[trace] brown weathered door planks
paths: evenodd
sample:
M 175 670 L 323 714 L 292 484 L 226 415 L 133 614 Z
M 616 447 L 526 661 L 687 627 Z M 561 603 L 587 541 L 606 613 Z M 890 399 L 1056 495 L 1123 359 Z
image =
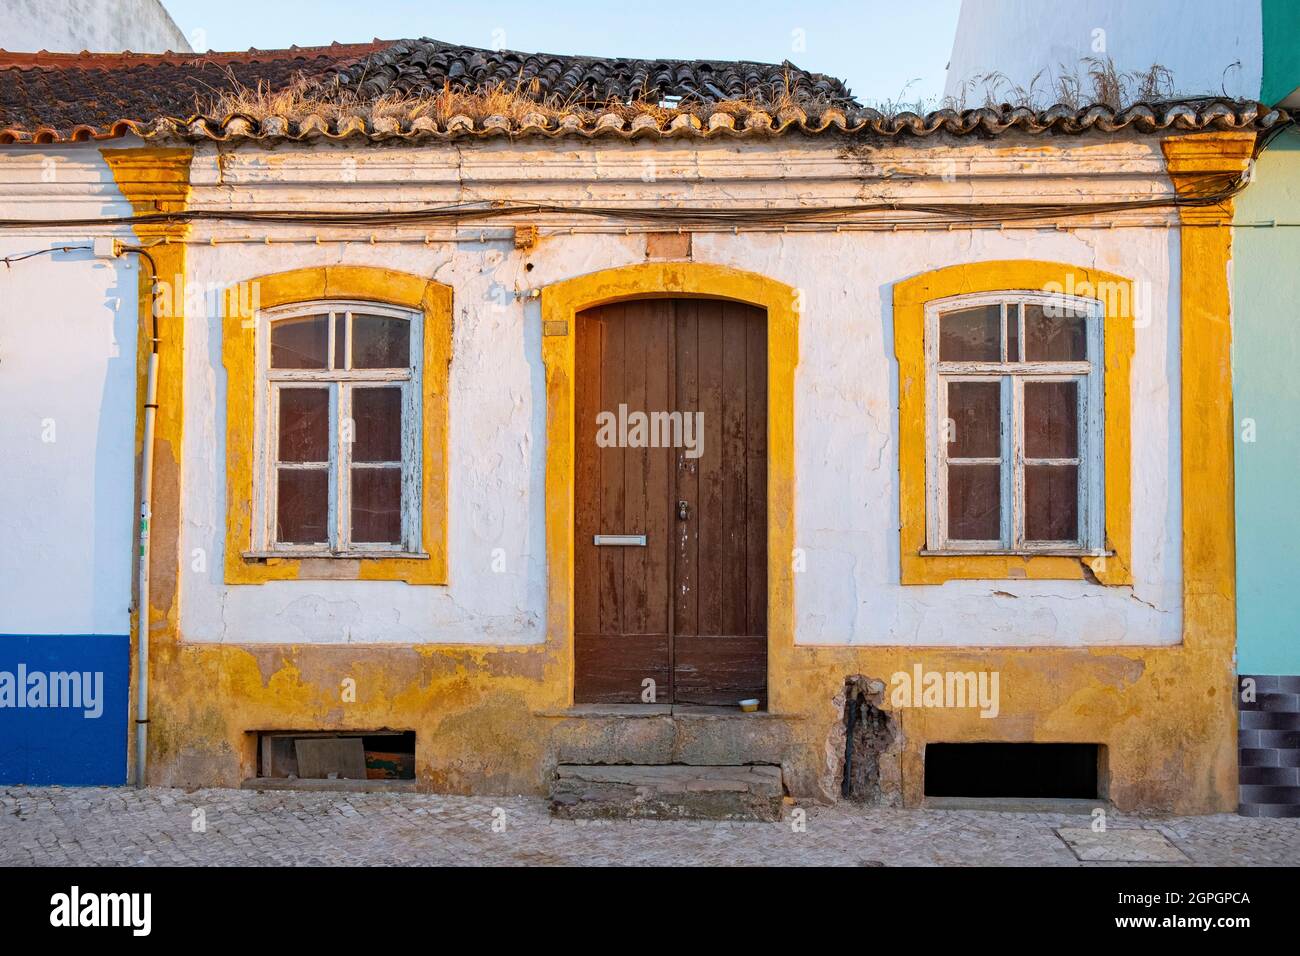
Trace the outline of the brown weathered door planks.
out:
M 646 702 L 645 679 L 653 681 L 655 703 L 732 704 L 748 696 L 766 700 L 766 469 L 767 377 L 765 316 L 753 307 L 713 300 L 654 299 L 615 304 L 585 311 L 577 319 L 575 510 L 575 701 L 580 702 Z M 597 447 L 597 416 L 604 411 L 618 417 L 620 404 L 630 412 L 702 413 L 684 432 L 704 447 L 698 458 L 686 447 Z M 646 547 L 598 547 L 592 540 L 596 534 L 645 534 Z M 678 503 L 687 502 L 686 519 L 679 518 Z
M 695 548 L 678 549 L 677 591 L 690 607 L 691 595 L 682 595 L 684 580 L 695 579 L 694 619 L 674 622 L 674 701 L 680 703 L 730 705 L 751 696 L 766 704 L 766 372 L 766 324 L 762 312 L 749 306 L 711 300 L 695 300 L 692 321 L 697 348 L 691 353 L 678 348 L 678 410 L 703 413 L 703 454 L 695 460 L 687 459 L 686 449 L 677 449 L 680 498 L 690 502 L 687 534 L 695 536 Z M 698 480 L 680 484 L 693 470 Z M 756 450 L 751 448 L 755 434 L 761 436 Z M 694 392 L 682 385 L 693 380 Z
M 679 521 L 676 516 L 677 506 L 675 500 L 672 505 L 676 542 L 673 597 L 674 630 L 689 634 L 698 632 L 700 584 L 696 572 L 699 542 L 699 521 Z M 675 359 L 676 409 L 688 411 L 697 408 L 699 401 L 697 315 L 697 300 L 684 300 L 676 303 L 676 346 Z M 675 452 L 673 456 L 675 465 L 676 499 L 691 502 L 698 511 L 700 497 L 699 460 Z
M 647 679 L 653 682 L 654 700 L 672 700 L 668 613 L 670 567 L 664 496 L 669 483 L 669 448 L 597 446 L 598 414 L 607 411 L 617 415 L 621 404 L 634 411 L 666 402 L 669 369 L 667 305 L 634 302 L 585 311 L 577 320 L 575 507 L 575 700 L 582 702 L 640 702 Z M 645 534 L 646 547 L 596 547 L 594 535 Z
M 764 651 L 766 647 L 767 621 L 767 521 L 768 517 L 767 470 L 768 402 L 767 330 L 765 321 L 748 321 L 746 325 L 747 378 L 746 382 L 747 408 L 745 453 L 747 457 L 746 480 L 747 576 L 747 634 L 764 636 Z

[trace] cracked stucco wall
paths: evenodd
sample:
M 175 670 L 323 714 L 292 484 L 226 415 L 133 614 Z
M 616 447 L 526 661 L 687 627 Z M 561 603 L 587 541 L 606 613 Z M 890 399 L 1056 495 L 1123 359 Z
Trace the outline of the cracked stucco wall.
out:
M 804 550 L 807 570 L 796 576 L 797 642 L 805 644 L 1075 646 L 1178 643 L 1181 628 L 1177 464 L 1177 333 L 1168 320 L 1177 238 L 1165 229 L 1102 229 L 1071 231 L 695 234 L 693 258 L 764 274 L 801 290 L 805 302 L 796 385 L 797 546 Z M 1000 258 L 1042 258 L 1112 271 L 1136 279 L 1140 311 L 1133 376 L 1133 587 L 1103 588 L 1084 581 L 951 582 L 941 586 L 898 585 L 897 369 L 893 354 L 891 285 L 900 279 L 949 263 Z M 450 411 L 450 587 L 428 588 L 393 582 L 282 582 L 227 588 L 220 575 L 224 513 L 224 372 L 219 359 L 219 315 L 189 323 L 187 374 L 184 555 L 206 553 L 208 572 L 182 574 L 182 632 L 188 641 L 521 644 L 540 643 L 544 632 L 543 478 L 544 390 L 537 304 L 514 295 L 592 271 L 645 261 L 644 237 L 578 233 L 520 252 L 504 241 L 420 244 L 194 245 L 189 254 L 190 281 L 209 287 L 312 264 L 375 264 L 437 279 L 453 287 L 455 320 Z M 903 192 L 1006 190 L 1008 176 L 1029 194 L 1061 191 L 1063 180 L 1120 161 L 1132 171 L 1148 159 L 1145 147 L 1125 146 L 1069 164 L 1057 150 L 1054 176 L 1028 177 L 1021 158 L 1008 158 L 1006 171 L 990 170 L 979 149 L 948 150 L 918 163 L 907 151 L 827 164 L 827 152 L 768 144 L 730 153 L 743 168 L 723 178 L 716 149 L 654 149 L 654 182 L 643 182 L 641 153 L 595 146 L 515 158 L 502 149 L 359 151 L 347 183 L 321 185 L 337 175 L 338 151 L 235 152 L 217 164 L 203 155 L 195 160 L 195 202 L 286 204 L 310 189 L 313 201 L 332 205 L 369 202 L 384 186 L 422 202 L 443 190 L 457 199 L 509 199 L 525 189 L 550 195 L 576 192 L 602 201 L 743 200 L 756 194 L 806 197 L 847 187 L 872 192 L 861 163 Z M 198 226 L 198 237 L 239 232 L 234 226 Z M 943 177 L 953 162 L 966 172 L 949 184 Z M 493 571 L 494 548 L 506 567 Z M 785 169 L 783 185 L 767 180 Z

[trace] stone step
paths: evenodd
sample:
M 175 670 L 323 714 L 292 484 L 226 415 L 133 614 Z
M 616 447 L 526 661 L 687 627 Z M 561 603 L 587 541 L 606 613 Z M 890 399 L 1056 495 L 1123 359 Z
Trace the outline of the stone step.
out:
M 562 764 L 557 767 L 550 793 L 551 812 L 558 817 L 573 819 L 697 819 L 751 821 L 780 821 L 784 792 L 781 767 L 765 765 L 727 766 L 645 765 L 584 765 Z
M 541 712 L 556 722 L 551 735 L 556 747 L 557 763 L 577 765 L 659 765 L 736 766 L 765 764 L 780 765 L 788 754 L 798 749 L 794 733 L 802 717 L 764 712 L 745 714 L 736 709 L 685 707 L 678 705 L 578 705 L 566 710 Z

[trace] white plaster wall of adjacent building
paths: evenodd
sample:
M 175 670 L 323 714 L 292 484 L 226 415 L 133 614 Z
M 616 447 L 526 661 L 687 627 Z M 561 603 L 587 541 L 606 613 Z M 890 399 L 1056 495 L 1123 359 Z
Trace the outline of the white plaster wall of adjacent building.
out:
M 800 360 L 796 380 L 797 545 L 807 554 L 807 569 L 796 577 L 797 641 L 808 644 L 1019 645 L 1174 644 L 1181 632 L 1177 289 L 1178 236 L 1163 213 L 1143 214 L 1150 226 L 1098 223 L 1095 228 L 864 232 L 695 232 L 693 258 L 763 274 L 804 290 Z M 547 220 L 539 247 L 517 252 L 503 224 L 376 230 L 344 243 L 326 229 L 199 223 L 189 255 L 190 281 L 208 289 L 285 269 L 340 263 L 382 266 L 433 278 L 454 287 L 455 324 L 450 407 L 449 587 L 423 587 L 394 582 L 307 581 L 227 586 L 221 573 L 225 528 L 225 381 L 218 314 L 188 318 L 185 390 L 181 631 L 187 641 L 520 644 L 544 640 L 546 581 L 544 527 L 545 394 L 539 308 L 529 292 L 584 273 L 646 261 L 643 235 L 581 216 Z M 1106 588 L 1084 582 L 977 581 L 908 588 L 899 585 L 897 368 L 893 353 L 891 287 L 905 277 L 955 263 L 998 258 L 1055 260 L 1112 271 L 1137 280 L 1141 309 L 1133 370 L 1133 587 Z M 928 142 L 918 149 L 840 149 L 787 137 L 767 144 L 468 143 L 455 147 L 225 149 L 203 146 L 194 161 L 195 205 L 202 208 L 385 208 L 474 199 L 741 204 L 779 200 L 967 198 L 1101 199 L 1169 192 L 1156 141 L 1027 140 L 1017 148 Z M 493 571 L 493 551 L 505 554 L 505 572 Z
M 192 48 L 159 0 L 0 0 L 0 46 L 10 51 L 79 52 L 83 51 L 152 53 L 168 51 L 185 52 Z
M 1260 0 L 1061 0 L 963 0 L 947 73 L 945 96 L 961 100 L 964 84 L 995 71 L 1007 79 L 1001 91 L 992 91 L 995 97 L 1006 96 L 1013 85 L 1028 89 L 1037 75 L 1036 95 L 1047 105 L 1053 102 L 1052 76 L 1087 76 L 1086 58 L 1111 59 L 1120 72 L 1145 71 L 1158 64 L 1171 72 L 1175 92 L 1184 95 L 1222 95 L 1255 99 L 1260 95 L 1263 38 Z M 983 106 L 985 84 L 977 82 L 966 91 L 966 107 Z
M 12 258 L 43 250 L 58 250 L 0 268 L 0 540 L 0 634 L 126 634 L 128 630 L 133 548 L 138 264 L 130 257 L 111 261 L 95 260 L 88 250 L 94 234 L 108 235 L 105 229 L 0 231 L 0 256 Z M 0 218 L 28 218 L 130 215 L 98 153 L 91 148 L 6 148 L 0 152 Z

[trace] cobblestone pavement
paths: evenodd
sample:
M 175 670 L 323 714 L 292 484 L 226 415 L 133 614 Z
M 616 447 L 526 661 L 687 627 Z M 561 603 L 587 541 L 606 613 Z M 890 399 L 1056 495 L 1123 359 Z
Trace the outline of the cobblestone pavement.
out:
M 472 798 L 417 794 L 353 794 L 224 790 L 14 788 L 0 789 L 0 865 L 549 865 L 553 864 L 730 865 L 1082 865 L 1054 830 L 1059 827 L 1088 827 L 1092 819 L 1076 813 L 1035 813 L 962 810 L 892 810 L 809 806 L 802 831 L 791 807 L 782 823 L 750 823 L 553 820 L 541 798 Z M 1140 826 L 1158 830 L 1194 864 L 1245 865 L 1300 864 L 1300 820 L 1247 819 L 1231 815 L 1199 817 L 1137 817 L 1110 812 L 1107 831 Z

